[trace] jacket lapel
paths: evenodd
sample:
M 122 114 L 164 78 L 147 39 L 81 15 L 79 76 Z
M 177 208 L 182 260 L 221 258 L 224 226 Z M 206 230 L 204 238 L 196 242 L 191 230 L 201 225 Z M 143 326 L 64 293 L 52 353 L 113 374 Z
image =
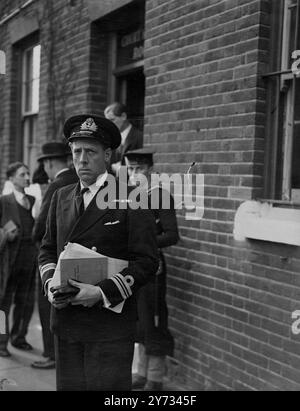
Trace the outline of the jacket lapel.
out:
M 71 241 L 72 238 L 78 237 L 87 231 L 106 215 L 109 210 L 108 208 L 104 210 L 99 209 L 96 202 L 97 194 L 96 194 L 91 202 L 87 208 L 79 219 L 76 211 L 75 200 L 76 195 L 79 195 L 80 189 L 80 184 L 78 184 L 76 188 L 70 197 L 70 202 L 65 202 L 65 213 L 69 212 L 73 217 L 73 223 L 71 222 L 72 229 L 68 236 L 68 241 Z M 67 210 L 69 206 L 69 211 Z
M 17 205 L 17 202 L 13 193 L 8 196 L 9 207 L 9 211 L 10 219 L 12 219 L 20 228 L 21 224 L 20 217 Z
M 78 216 L 77 215 L 75 199 L 78 194 L 80 191 L 80 184 L 78 183 L 75 187 L 68 195 L 64 200 L 62 210 L 62 222 L 64 227 L 71 227 L 71 228 L 67 237 L 68 238 L 70 237 L 72 233 L 75 229 L 77 225 Z

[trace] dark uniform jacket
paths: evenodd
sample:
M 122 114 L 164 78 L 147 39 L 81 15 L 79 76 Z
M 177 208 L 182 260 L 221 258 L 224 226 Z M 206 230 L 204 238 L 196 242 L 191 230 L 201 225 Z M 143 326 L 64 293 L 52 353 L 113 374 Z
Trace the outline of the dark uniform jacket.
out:
M 173 196 L 165 190 L 155 188 L 149 192 L 149 205 L 152 201 L 151 198 L 154 197 L 155 199 L 155 203 L 159 203 L 159 208 L 151 210 L 154 214 L 156 222 L 158 247 L 163 248 L 171 246 L 176 244 L 179 240 L 179 235 L 176 215 Z M 162 199 L 164 195 L 168 197 L 170 201 L 170 205 L 169 209 L 162 209 L 163 201 Z
M 124 293 L 126 297 L 122 313 L 118 314 L 99 306 L 88 308 L 81 306 L 70 306 L 59 311 L 52 308 L 52 330 L 62 338 L 85 342 L 94 341 L 115 340 L 133 333 L 137 314 L 135 296 L 139 288 L 148 282 L 158 269 L 158 256 L 154 216 L 149 210 L 113 209 L 100 210 L 97 206 L 95 197 L 79 219 L 77 217 L 75 205 L 75 197 L 79 195 L 80 183 L 57 190 L 53 197 L 48 216 L 46 232 L 40 249 L 39 262 L 43 285 L 52 276 L 59 256 L 67 242 L 77 243 L 89 248 L 96 247 L 98 252 L 109 257 L 128 260 L 130 265 L 112 279 L 104 279 L 99 285 L 113 307 L 124 300 Z M 115 204 L 119 205 L 117 197 Z
M 47 217 L 51 202 L 52 197 L 56 190 L 65 186 L 76 183 L 78 181 L 78 177 L 74 169 L 70 169 L 64 171 L 57 176 L 53 182 L 51 182 L 46 191 L 42 203 L 40 213 L 35 224 L 33 232 L 33 238 L 35 242 L 41 242 L 46 230 L 46 223 Z

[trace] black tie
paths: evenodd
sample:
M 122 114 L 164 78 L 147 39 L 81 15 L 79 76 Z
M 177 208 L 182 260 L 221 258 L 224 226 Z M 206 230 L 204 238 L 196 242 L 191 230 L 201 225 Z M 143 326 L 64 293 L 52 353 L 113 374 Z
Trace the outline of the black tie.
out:
M 83 198 L 85 192 L 89 191 L 89 188 L 85 187 L 86 188 L 81 189 L 79 196 L 77 196 L 75 197 L 75 201 L 76 209 L 78 217 L 81 217 L 84 212 L 84 196 Z

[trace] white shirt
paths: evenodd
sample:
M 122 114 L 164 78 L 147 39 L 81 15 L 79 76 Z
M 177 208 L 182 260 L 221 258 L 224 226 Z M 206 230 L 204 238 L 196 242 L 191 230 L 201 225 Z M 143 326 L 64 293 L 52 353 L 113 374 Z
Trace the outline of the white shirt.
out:
M 35 197 L 35 202 L 32 211 L 32 216 L 36 219 L 38 216 L 39 215 L 42 202 L 42 193 L 40 184 L 36 183 L 35 184 L 31 184 L 29 187 L 25 188 L 25 193 L 34 197 Z
M 6 180 L 4 184 L 4 189 L 3 187 L 2 195 L 6 195 L 10 194 L 14 191 L 14 187 L 13 183 L 9 180 Z
M 132 124 L 129 124 L 129 125 L 126 129 L 121 132 L 121 139 L 122 137 L 121 143 L 122 147 L 124 145 L 127 137 L 132 127 Z
M 99 188 L 103 185 L 106 180 L 108 176 L 108 172 L 106 170 L 106 172 L 98 177 L 95 183 L 88 187 L 86 187 L 90 189 L 88 191 L 84 193 L 83 197 L 84 201 L 84 206 L 85 210 L 86 210 L 88 206 L 95 196 L 99 190 Z M 82 183 L 80 181 L 81 189 L 84 189 L 85 187 Z

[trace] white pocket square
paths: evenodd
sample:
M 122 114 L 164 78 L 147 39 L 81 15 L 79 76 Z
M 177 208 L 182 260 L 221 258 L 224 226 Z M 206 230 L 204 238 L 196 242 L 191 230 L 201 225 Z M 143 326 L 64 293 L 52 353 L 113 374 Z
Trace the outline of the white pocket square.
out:
M 105 226 L 109 225 L 113 225 L 120 224 L 120 221 L 119 220 L 112 222 L 108 222 L 104 224 Z

